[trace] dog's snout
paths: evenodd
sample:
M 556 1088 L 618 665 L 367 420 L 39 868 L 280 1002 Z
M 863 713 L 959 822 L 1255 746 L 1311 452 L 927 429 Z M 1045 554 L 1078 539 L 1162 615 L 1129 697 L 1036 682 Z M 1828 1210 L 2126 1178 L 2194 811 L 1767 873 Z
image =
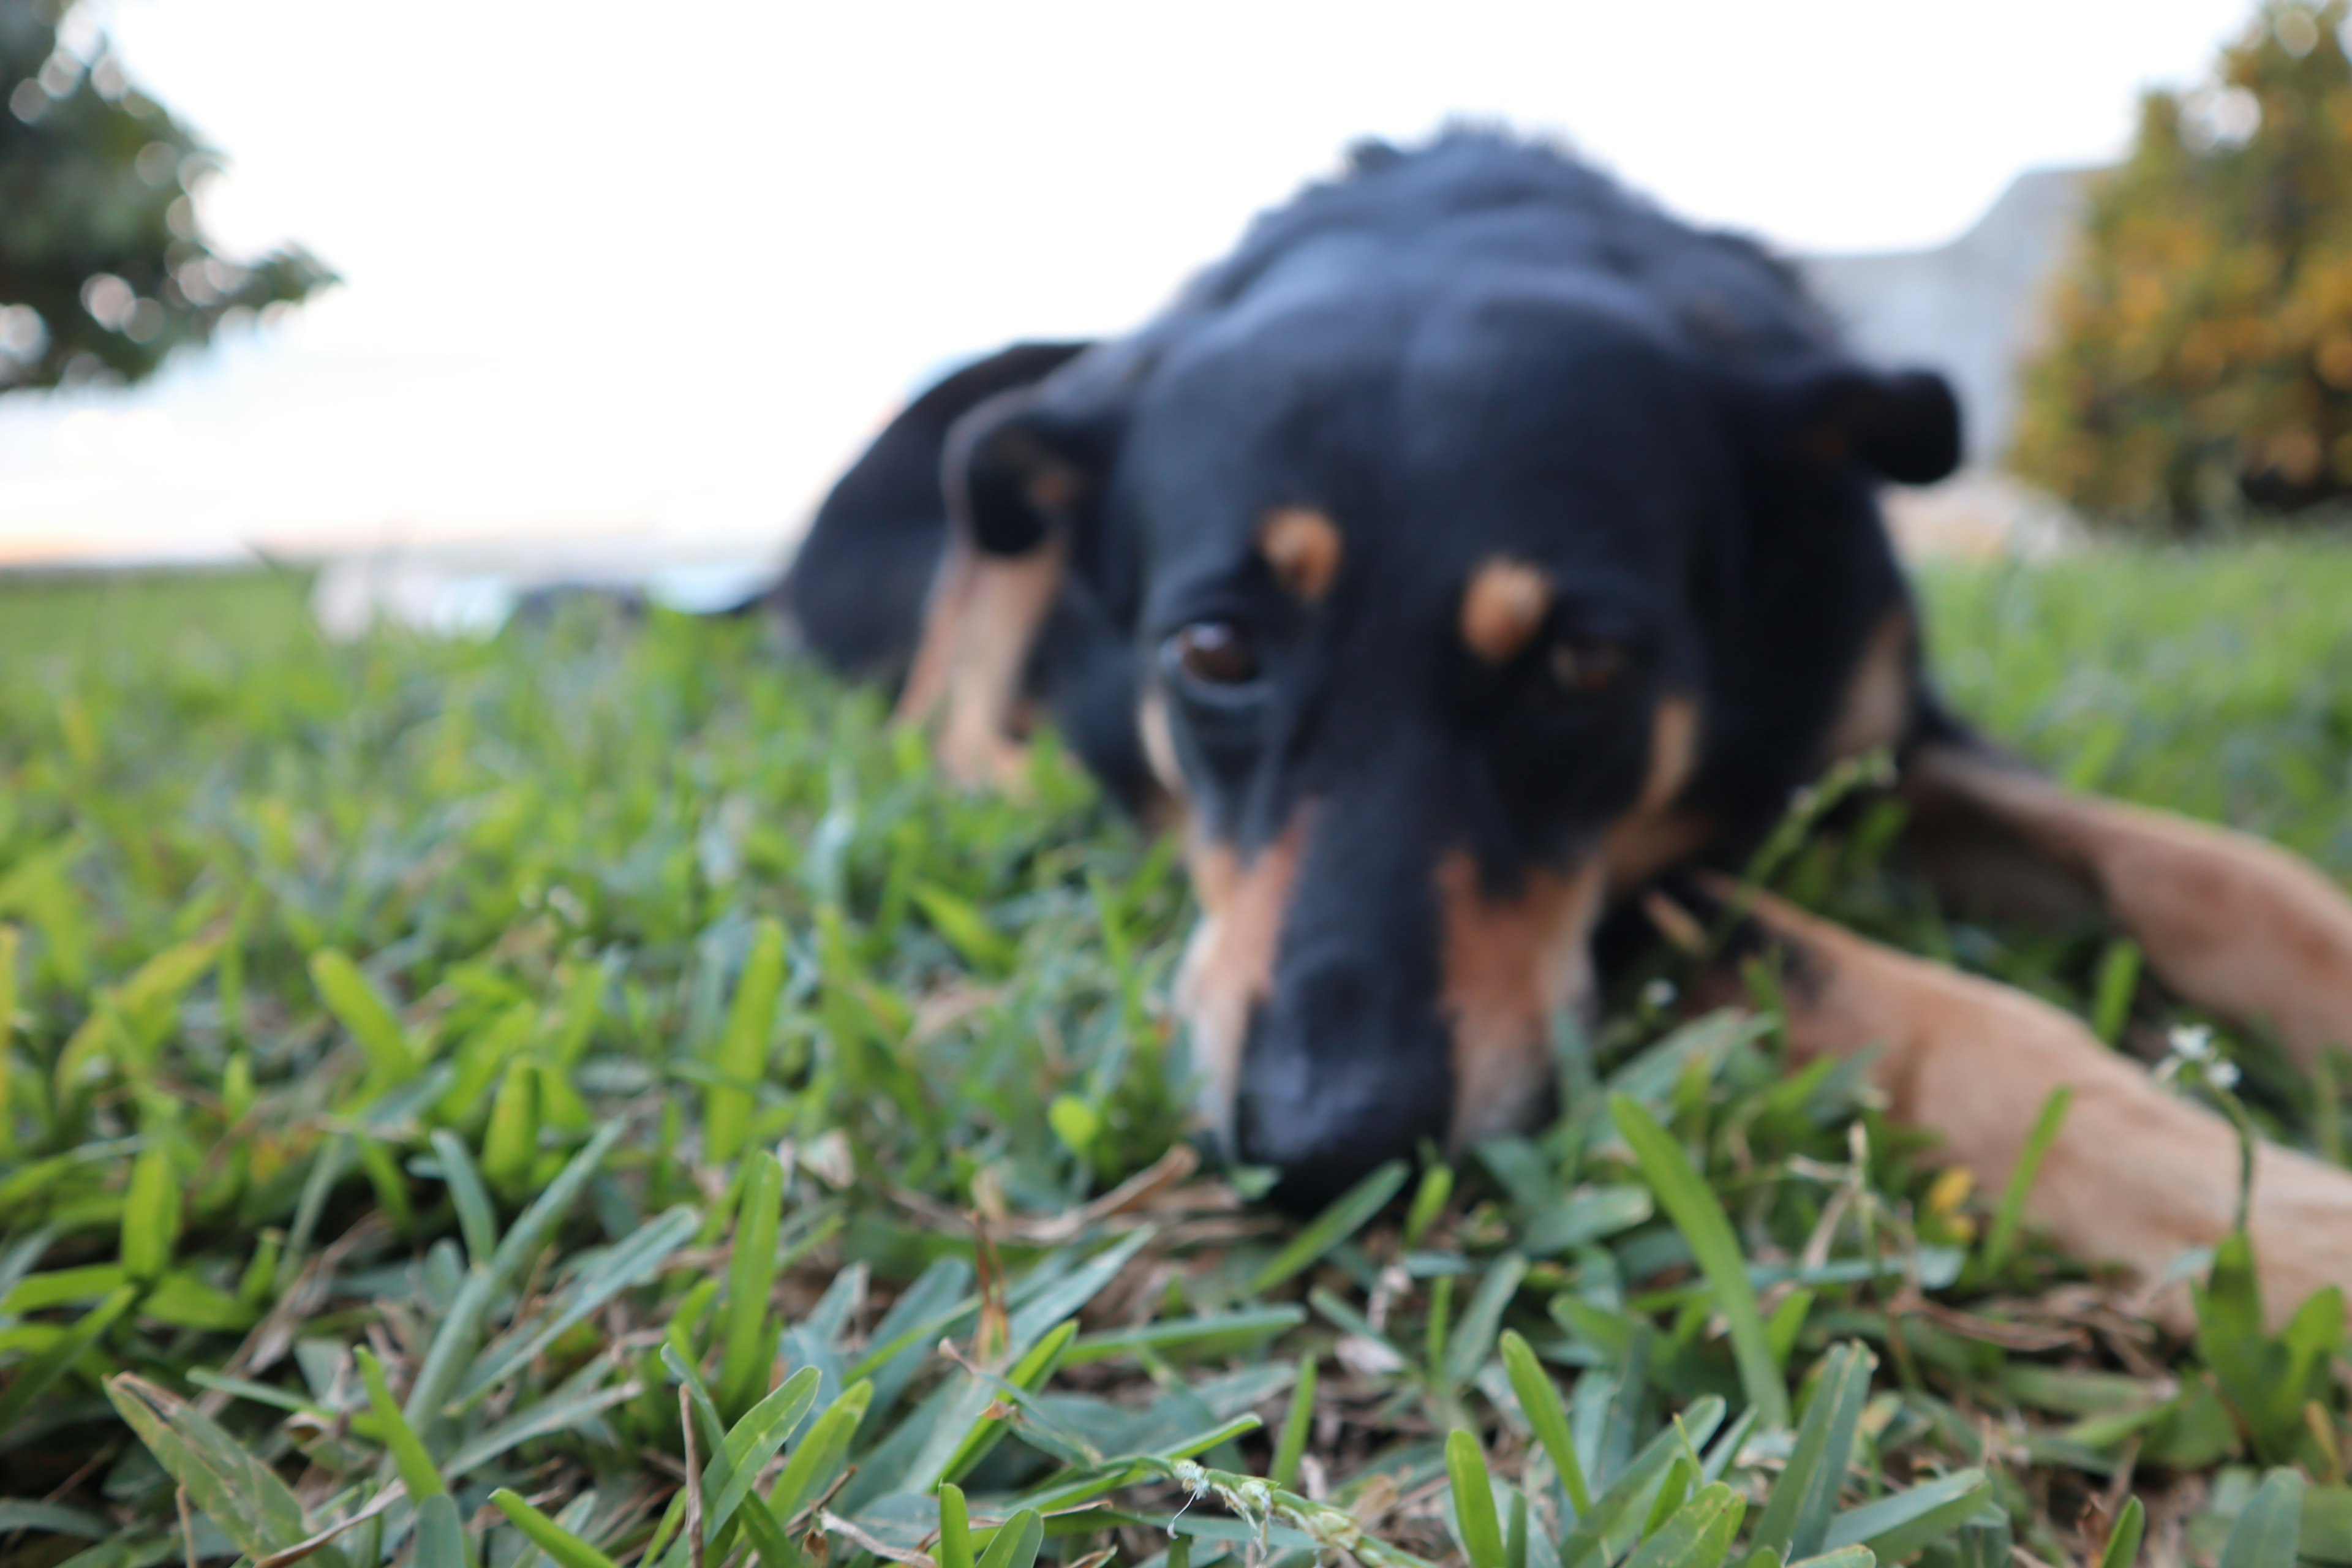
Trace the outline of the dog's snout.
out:
M 1319 1207 L 1388 1159 L 1412 1156 L 1423 1140 L 1444 1142 L 1453 1097 L 1446 1034 L 1433 1006 L 1414 1001 L 1377 966 L 1359 960 L 1329 958 L 1289 966 L 1270 1001 L 1252 1017 L 1234 1126 L 1241 1159 L 1279 1172 L 1274 1201 L 1297 1211 Z

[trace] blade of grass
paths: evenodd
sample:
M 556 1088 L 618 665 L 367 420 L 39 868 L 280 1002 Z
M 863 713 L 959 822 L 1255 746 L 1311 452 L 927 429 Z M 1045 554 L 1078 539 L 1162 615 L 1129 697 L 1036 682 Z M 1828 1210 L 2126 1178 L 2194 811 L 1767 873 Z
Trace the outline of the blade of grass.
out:
M 815 1367 L 803 1367 L 772 1391 L 729 1431 L 718 1456 L 725 1460 L 726 1479 L 705 1510 L 705 1538 L 710 1541 L 731 1518 L 769 1459 L 786 1443 L 812 1405 L 822 1375 Z
M 583 1425 L 604 1411 L 638 1395 L 641 1391 L 632 1384 L 621 1384 L 561 1398 L 547 1399 L 526 1406 L 507 1421 L 471 1438 L 441 1467 L 446 1477 L 458 1479 L 524 1442 Z
M 1249 1282 L 1249 1292 L 1259 1295 L 1277 1287 L 1317 1262 L 1368 1223 L 1394 1197 L 1409 1177 L 1409 1167 L 1403 1160 L 1391 1160 L 1375 1169 L 1334 1202 L 1283 1247 Z
M 381 1082 L 389 1087 L 413 1077 L 420 1063 L 395 1014 L 352 958 L 338 951 L 328 949 L 311 954 L 308 966 L 321 1002 L 368 1057 Z
M 492 1491 L 489 1500 L 525 1537 L 562 1568 L 617 1568 L 614 1561 L 562 1527 L 510 1489 L 503 1487 Z
M 292 1489 L 268 1466 L 199 1410 L 163 1389 L 126 1373 L 107 1380 L 106 1395 L 158 1462 L 237 1548 L 257 1559 L 290 1546 L 308 1534 L 303 1511 Z
M 500 1238 L 468 1237 L 468 1249 L 476 1260 L 428 1345 L 402 1411 L 412 1427 L 431 1434 L 458 1377 L 475 1356 L 492 1302 L 541 1245 L 627 1127 L 617 1120 L 603 1128 L 565 1166 Z M 481 1189 L 460 1141 L 438 1132 L 434 1141 L 446 1174 L 463 1171 L 478 1197 Z M 453 1195 L 466 1184 L 452 1182 Z
M 975 1568 L 965 1496 L 961 1488 L 951 1483 L 942 1483 L 939 1489 L 940 1535 L 936 1557 L 937 1568 Z
M 1064 1366 L 1076 1366 L 1120 1357 L 1147 1353 L 1165 1358 L 1177 1352 L 1200 1356 L 1239 1354 L 1306 1321 L 1307 1311 L 1295 1304 L 1284 1304 L 1141 1324 L 1136 1327 L 1079 1336 L 1065 1357 Z
M 1004 1376 L 1003 1383 L 1012 1390 L 1029 1393 L 1039 1389 L 1059 1365 L 1062 1354 L 1076 1334 L 1077 1321 L 1070 1318 L 1029 1349 Z M 975 1420 L 942 1470 L 942 1479 L 961 1482 L 1000 1441 L 1005 1430 L 1005 1417 L 982 1414 Z
M 393 1398 L 383 1366 L 371 1350 L 362 1346 L 354 1353 L 373 1413 L 382 1429 L 384 1446 L 411 1497 L 420 1501 L 446 1493 L 446 1486 L 424 1446 Z
M 1663 1206 L 1684 1237 L 1727 1320 L 1743 1389 L 1768 1431 L 1787 1426 L 1790 1414 L 1785 1386 L 1748 1275 L 1746 1260 L 1720 1204 L 1683 1150 L 1637 1101 L 1622 1094 L 1612 1097 L 1610 1112 Z
M 2009 1178 L 1986 1237 L 1984 1261 L 1988 1273 L 1997 1275 L 2008 1263 L 2022 1223 L 2025 1203 L 2042 1165 L 2063 1124 L 2073 1096 L 2072 1087 L 2062 1087 L 2052 1092 L 2039 1113 Z
M 111 1327 L 137 1299 L 138 1291 L 126 1284 L 110 1292 L 54 1343 L 22 1365 L 6 1389 L 0 1392 L 0 1435 L 5 1435 Z
M 1016 1514 L 996 1531 L 980 1561 L 979 1568 L 1033 1568 L 1043 1540 L 1042 1520 L 1035 1510 L 1024 1510 Z
M 708 1163 L 719 1166 L 735 1160 L 749 1137 L 759 1082 L 765 1076 L 768 1047 L 774 1034 L 778 1004 L 786 976 L 786 938 L 782 923 L 769 918 L 760 922 L 742 971 L 713 1060 L 716 1075 L 706 1093 L 704 1151 Z
M 1727 1554 L 1746 1509 L 1746 1500 L 1719 1480 L 1703 1487 L 1685 1503 L 1626 1560 L 1625 1568 L 1718 1568 Z
M 2146 1509 L 2139 1497 L 2135 1494 L 2126 1498 L 2110 1531 L 2100 1559 L 2100 1568 L 2133 1568 L 2137 1561 L 2146 1522 Z
M 1685 1410 L 1677 1426 L 1656 1435 L 1626 1462 L 1559 1544 L 1559 1558 L 1561 1568 L 1591 1568 L 1623 1546 L 1612 1543 L 1639 1526 L 1627 1519 L 1677 1458 L 1682 1458 L 1692 1445 L 1704 1445 L 1720 1424 L 1726 1409 L 1722 1399 L 1710 1395 L 1696 1401 Z
M 2295 1568 L 2299 1553 L 2305 1483 L 2300 1474 L 2288 1467 L 2271 1468 L 2232 1526 L 2217 1563 L 2217 1568 Z
M 511 1376 L 525 1368 L 562 1334 L 615 1296 L 647 1278 L 693 1236 L 698 1220 L 693 1210 L 680 1207 L 649 1221 L 581 1272 L 546 1309 L 491 1344 L 466 1375 L 458 1395 L 446 1412 L 455 1415 L 480 1402 Z
M 1459 1427 L 1448 1435 L 1445 1446 L 1445 1458 L 1455 1520 L 1471 1568 L 1507 1568 L 1505 1544 L 1492 1494 L 1489 1474 L 1475 1436 Z
M 1751 1549 L 1769 1548 L 1787 1559 L 1808 1557 L 1820 1551 L 1841 1490 L 1868 1389 L 1871 1358 L 1857 1342 L 1835 1345 L 1826 1357 L 1784 1469 L 1774 1485 L 1750 1542 Z
M 167 1151 L 158 1142 L 144 1150 L 133 1163 L 124 1203 L 120 1236 L 120 1257 L 123 1269 L 133 1281 L 151 1284 L 169 1267 L 181 1227 L 181 1188 Z
M 1409 1207 L 1402 1232 L 1402 1244 L 1408 1250 L 1416 1247 L 1449 1201 L 1454 1186 L 1454 1172 L 1450 1165 L 1436 1163 L 1425 1170 Z
M 1549 1458 L 1580 1520 L 1591 1512 L 1592 1504 L 1585 1475 L 1571 1435 L 1565 1408 L 1557 1389 L 1524 1338 L 1515 1331 L 1504 1331 L 1499 1342 L 1509 1380 L 1536 1437 Z
M 874 1386 L 870 1381 L 860 1381 L 844 1391 L 822 1415 L 795 1448 L 766 1501 L 779 1524 L 789 1527 L 802 1505 L 820 1494 L 821 1484 L 829 1479 L 833 1468 L 842 1460 L 873 1399 Z
M 730 1262 L 728 1293 L 720 1321 L 721 1361 L 714 1391 L 723 1411 L 732 1415 L 749 1408 L 765 1390 L 769 1369 L 761 1364 L 760 1352 L 770 1325 L 770 1297 L 775 1279 L 777 1237 L 781 1222 L 782 1168 L 773 1155 L 762 1150 L 751 1156 L 745 1173 Z
M 1883 1562 L 1894 1562 L 1957 1531 L 1993 1493 L 1981 1469 L 1964 1469 L 1838 1514 L 1825 1532 L 1823 1545 L 1828 1552 L 1852 1546 L 1868 1547 Z
M 420 1568 L 470 1568 L 472 1556 L 454 1498 L 444 1492 L 424 1499 L 417 1507 L 411 1561 Z
M 455 1132 L 438 1129 L 430 1135 L 430 1142 L 439 1159 L 443 1180 L 452 1203 L 470 1261 L 478 1267 L 487 1267 L 496 1248 L 499 1235 L 494 1206 L 469 1151 Z
M 1527 1273 L 1527 1261 L 1514 1251 L 1503 1254 L 1489 1268 L 1450 1335 L 1444 1353 L 1444 1372 L 1453 1386 L 1467 1385 L 1484 1367 L 1494 1348 L 1497 1328 Z
M 1276 1487 L 1287 1489 L 1293 1486 L 1313 1421 L 1318 1361 L 1311 1354 L 1302 1360 L 1268 1478 Z
M 2095 980 L 2090 1019 L 2095 1035 L 2110 1046 L 2119 1045 L 2137 991 L 2142 959 L 2140 948 L 2128 939 L 2118 939 L 2110 944 L 2101 959 Z

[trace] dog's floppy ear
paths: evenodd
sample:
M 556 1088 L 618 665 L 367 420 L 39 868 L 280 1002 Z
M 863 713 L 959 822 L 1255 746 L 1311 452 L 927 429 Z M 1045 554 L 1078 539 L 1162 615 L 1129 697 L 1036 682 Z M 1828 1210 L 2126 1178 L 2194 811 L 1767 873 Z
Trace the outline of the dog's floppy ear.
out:
M 1841 361 L 1813 364 L 1771 376 L 1763 386 L 1749 386 L 1745 401 L 1764 404 L 1763 427 L 1785 448 L 1818 461 L 1855 463 L 1884 479 L 1912 485 L 1928 484 L 1950 475 L 1963 458 L 1962 413 L 1950 385 L 1941 374 L 1922 368 L 1884 372 Z
M 1948 476 L 1960 463 L 1963 440 L 1960 407 L 1948 382 L 1934 371 L 1913 369 L 1886 373 L 1850 368 L 1828 376 L 1816 393 L 1815 427 L 1845 443 L 1853 457 L 1880 476 L 1905 484 L 1927 484 Z
M 950 506 L 972 542 L 986 554 L 1023 555 L 1052 533 L 1066 533 L 1099 507 L 1125 422 L 1118 405 L 1102 398 L 1059 395 L 1050 384 L 1010 393 L 977 406 L 957 423 L 946 447 L 943 478 Z

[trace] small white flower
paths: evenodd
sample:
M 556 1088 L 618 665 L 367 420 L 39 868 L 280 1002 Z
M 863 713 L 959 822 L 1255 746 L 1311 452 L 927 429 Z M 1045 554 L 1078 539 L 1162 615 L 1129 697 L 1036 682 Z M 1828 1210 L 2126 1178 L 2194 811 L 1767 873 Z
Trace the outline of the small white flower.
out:
M 2233 1089 L 2240 1080 L 2241 1073 L 2236 1064 L 2226 1059 L 2215 1059 L 2205 1067 L 2206 1080 L 2215 1087 L 2225 1090 Z
M 1641 998 L 1644 1005 L 1654 1010 L 1662 1011 L 1672 1006 L 1677 999 L 1677 989 L 1672 981 L 1663 976 L 1653 979 L 1642 990 Z
M 2169 1031 L 2168 1043 L 2173 1054 L 2186 1059 L 2201 1063 L 2210 1060 L 2213 1055 L 2212 1030 L 2208 1025 L 2178 1025 Z

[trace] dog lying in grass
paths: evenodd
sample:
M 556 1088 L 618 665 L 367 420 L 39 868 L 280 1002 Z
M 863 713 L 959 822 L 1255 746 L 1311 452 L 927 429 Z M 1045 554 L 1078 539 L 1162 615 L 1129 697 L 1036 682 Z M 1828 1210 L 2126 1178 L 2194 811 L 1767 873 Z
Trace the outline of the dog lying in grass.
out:
M 810 647 L 850 673 L 899 682 L 902 715 L 940 718 L 942 763 L 971 783 L 1016 783 L 1032 714 L 1049 714 L 1105 786 L 1136 812 L 1179 825 L 1202 912 L 1178 981 L 1211 1126 L 1234 1157 L 1276 1169 L 1280 1200 L 1315 1205 L 1390 1157 L 1530 1127 L 1552 1111 L 1552 1022 L 1590 1009 L 1635 939 L 1658 930 L 1713 953 L 1778 953 L 1790 1049 L 1797 1058 L 1862 1052 L 1894 1115 L 1931 1132 L 1984 1184 L 2002 1184 L 2054 1089 L 2074 1091 L 2026 1210 L 2073 1254 L 2155 1279 L 2233 1226 L 2242 1147 L 2228 1121 L 2164 1089 L 2064 1012 L 2022 993 L 1895 952 L 1735 883 L 1733 875 L 1804 784 L 1843 759 L 1891 756 L 1911 863 L 1955 904 L 2001 912 L 2105 918 L 2138 942 L 2160 984 L 2191 1005 L 2271 1033 L 2303 1063 L 2352 1041 L 2352 902 L 2311 868 L 2244 836 L 2065 791 L 1997 752 L 1939 703 L 1921 668 L 1918 618 L 1881 521 L 1877 487 L 1940 479 L 1960 456 L 1958 406 L 1937 375 L 1858 363 L 1789 270 L 1748 241 L 1687 227 L 1556 152 L 1489 134 L 1454 134 L 1418 151 L 1362 148 L 1344 174 L 1272 212 L 1154 321 L 1100 344 L 1022 344 L 959 372 L 912 403 L 837 485 L 779 595 Z M 2274 1318 L 2326 1285 L 2352 1286 L 2352 1173 L 2267 1144 L 2255 1152 L 2248 1223 Z

